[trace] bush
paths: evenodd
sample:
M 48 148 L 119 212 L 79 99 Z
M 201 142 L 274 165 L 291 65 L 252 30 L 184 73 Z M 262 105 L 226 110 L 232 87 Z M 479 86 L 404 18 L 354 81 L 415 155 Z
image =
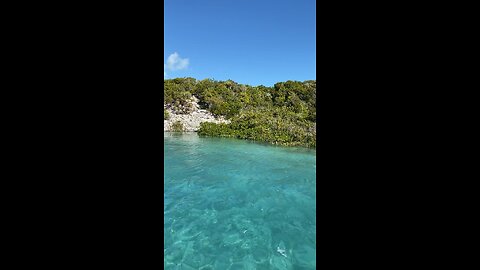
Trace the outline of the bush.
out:
M 239 115 L 232 118 L 230 124 L 202 123 L 198 132 L 199 135 L 204 136 L 231 137 L 256 141 L 266 142 L 277 145 L 290 146 L 295 146 L 316 147 L 315 124 L 305 120 L 298 115 L 286 109 L 276 108 L 272 110 L 265 109 L 261 110 L 242 111 Z
M 209 122 L 202 122 L 198 131 L 199 136 L 200 135 L 207 136 L 228 137 L 234 137 L 236 132 L 232 129 L 231 129 L 230 125 L 222 123 L 218 124 L 213 123 Z
M 171 131 L 176 132 L 183 132 L 185 130 L 183 124 L 179 121 L 177 121 L 173 123 L 172 122 Z

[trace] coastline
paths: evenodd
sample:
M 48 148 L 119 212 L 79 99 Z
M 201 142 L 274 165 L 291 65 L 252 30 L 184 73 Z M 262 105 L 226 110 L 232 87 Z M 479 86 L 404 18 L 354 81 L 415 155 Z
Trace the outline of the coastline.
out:
M 232 81 L 197 80 L 192 78 L 178 78 L 164 81 L 164 132 L 194 132 L 203 137 L 224 137 L 265 143 L 278 146 L 316 148 L 316 81 L 290 81 L 277 83 L 272 87 L 255 87 L 239 84 Z

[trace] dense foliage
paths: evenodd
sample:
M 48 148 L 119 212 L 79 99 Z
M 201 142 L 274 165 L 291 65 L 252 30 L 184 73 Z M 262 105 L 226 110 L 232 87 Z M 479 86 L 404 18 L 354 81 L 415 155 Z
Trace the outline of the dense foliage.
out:
M 192 78 L 181 78 L 164 81 L 164 94 L 166 106 L 178 111 L 188 111 L 189 105 L 188 101 L 193 95 L 198 98 L 200 107 L 208 110 L 216 116 L 223 116 L 232 122 L 227 124 L 202 123 L 198 135 L 231 137 L 266 142 L 282 145 L 295 145 L 311 147 L 316 147 L 316 81 L 308 81 L 302 82 L 294 81 L 280 82 L 271 87 L 259 86 L 255 87 L 236 83 L 232 81 L 216 81 L 208 79 L 199 81 Z

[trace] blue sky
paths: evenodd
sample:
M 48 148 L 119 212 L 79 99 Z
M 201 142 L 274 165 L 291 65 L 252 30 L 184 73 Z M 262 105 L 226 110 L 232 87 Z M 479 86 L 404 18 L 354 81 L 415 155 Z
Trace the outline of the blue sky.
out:
M 218 80 L 225 80 L 230 79 L 242 84 L 271 86 L 277 82 L 292 80 L 302 81 L 316 79 L 316 7 L 315 0 L 164 0 L 164 20 L 165 24 L 164 45 L 164 70 L 166 74 L 165 78 L 190 77 L 198 79 L 212 78 Z

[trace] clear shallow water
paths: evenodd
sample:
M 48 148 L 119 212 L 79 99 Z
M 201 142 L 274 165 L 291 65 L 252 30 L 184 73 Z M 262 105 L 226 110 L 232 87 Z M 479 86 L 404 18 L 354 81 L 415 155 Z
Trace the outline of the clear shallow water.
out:
M 315 151 L 306 149 L 277 147 L 252 143 L 240 140 L 215 138 L 200 138 L 194 133 L 181 135 L 170 133 L 164 133 L 164 155 L 165 159 L 164 192 L 164 269 L 217 269 L 221 270 L 236 269 L 316 269 L 316 204 Z

